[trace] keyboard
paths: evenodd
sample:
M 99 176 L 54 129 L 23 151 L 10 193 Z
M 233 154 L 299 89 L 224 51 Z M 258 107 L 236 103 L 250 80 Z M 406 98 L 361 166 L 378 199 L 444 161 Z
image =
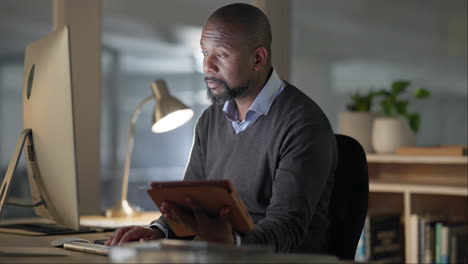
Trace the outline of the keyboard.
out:
M 63 246 L 65 249 L 77 251 L 94 254 L 107 256 L 109 251 L 109 247 L 108 246 L 99 244 L 82 242 L 75 241 L 73 242 L 64 243 Z

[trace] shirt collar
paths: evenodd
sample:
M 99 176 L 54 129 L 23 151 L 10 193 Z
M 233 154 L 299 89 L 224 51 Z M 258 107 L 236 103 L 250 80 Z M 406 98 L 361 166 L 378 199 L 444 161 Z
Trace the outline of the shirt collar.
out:
M 256 98 L 250 107 L 248 111 L 254 111 L 264 115 L 267 115 L 275 98 L 281 90 L 280 87 L 284 86 L 282 81 L 274 68 L 273 69 L 269 79 Z M 231 120 L 238 120 L 237 115 L 237 108 L 236 104 L 234 100 L 229 100 L 223 105 L 223 110 L 226 114 L 226 117 Z

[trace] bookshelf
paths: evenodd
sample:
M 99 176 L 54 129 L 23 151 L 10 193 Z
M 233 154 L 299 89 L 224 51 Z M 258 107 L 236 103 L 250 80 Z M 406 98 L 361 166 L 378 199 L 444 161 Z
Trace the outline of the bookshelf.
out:
M 468 156 L 412 156 L 390 155 L 367 154 L 369 174 L 369 187 L 370 191 L 369 200 L 369 213 L 401 213 L 404 230 L 404 256 L 406 262 L 414 262 L 414 255 L 409 254 L 415 242 L 410 239 L 414 233 L 409 223 L 412 214 L 421 214 L 431 212 L 445 213 L 449 219 L 453 217 L 468 219 Z

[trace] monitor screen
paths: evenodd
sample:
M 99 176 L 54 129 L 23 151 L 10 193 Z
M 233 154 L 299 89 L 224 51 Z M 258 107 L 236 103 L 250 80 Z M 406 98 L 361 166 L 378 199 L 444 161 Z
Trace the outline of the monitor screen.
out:
M 22 100 L 23 118 L 23 135 L 27 131 L 25 155 L 29 182 L 35 213 L 39 216 L 51 219 L 58 224 L 77 230 L 79 229 L 79 218 L 74 127 L 70 54 L 69 31 L 65 25 L 44 37 L 29 44 L 25 51 L 24 74 Z M 8 192 L 8 187 L 4 187 L 11 179 L 13 173 L 9 167 L 2 186 L 2 192 Z M 3 202 L 6 195 L 1 194 Z M 19 148 L 17 143 L 17 153 Z

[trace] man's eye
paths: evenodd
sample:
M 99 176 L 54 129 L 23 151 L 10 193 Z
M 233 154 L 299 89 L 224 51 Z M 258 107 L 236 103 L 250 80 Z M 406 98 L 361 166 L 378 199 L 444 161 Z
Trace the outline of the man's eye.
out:
M 226 57 L 226 54 L 224 53 L 218 53 L 215 55 L 219 58 L 223 58 Z
M 205 51 L 201 51 L 201 52 L 203 56 L 207 56 L 209 54 Z

